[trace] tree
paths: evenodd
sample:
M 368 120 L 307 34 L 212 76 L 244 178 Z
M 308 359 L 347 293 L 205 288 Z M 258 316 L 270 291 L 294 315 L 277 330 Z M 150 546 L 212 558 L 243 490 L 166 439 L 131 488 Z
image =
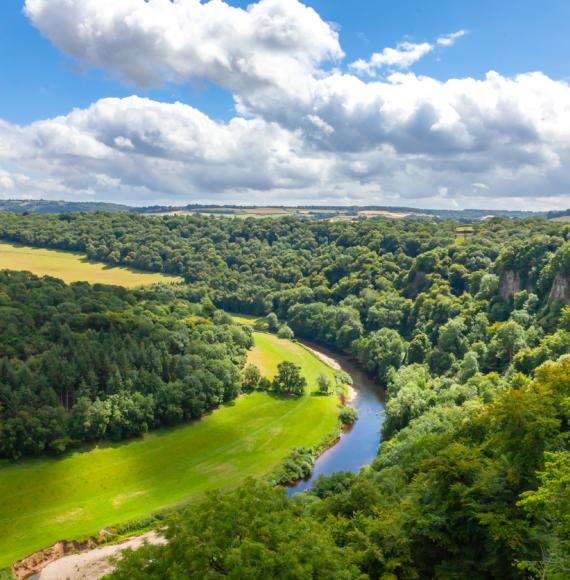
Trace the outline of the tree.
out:
M 392 329 L 385 328 L 371 333 L 367 336 L 355 341 L 354 346 L 355 351 L 359 360 L 365 364 L 369 371 L 376 373 L 380 381 L 386 385 L 392 372 L 400 367 L 405 358 L 407 348 L 407 344 L 398 333 L 398 332 Z
M 327 395 L 331 393 L 332 384 L 329 378 L 324 373 L 320 373 L 317 378 L 318 391 L 320 394 Z
M 290 501 L 281 487 L 276 488 L 260 482 L 249 481 L 246 485 L 228 494 L 214 493 L 191 509 L 187 509 L 181 516 L 170 521 L 166 535 L 168 542 L 161 546 L 146 546 L 136 551 L 127 551 L 111 577 L 117 580 L 158 580 L 180 578 L 200 578 L 209 579 L 224 578 L 263 580 L 270 578 L 293 579 L 324 579 L 348 580 L 362 577 L 350 560 L 348 552 L 336 546 L 330 527 L 322 524 L 297 502 Z
M 479 371 L 478 357 L 476 353 L 472 351 L 468 351 L 465 355 L 461 365 L 460 372 L 460 381 L 465 382 L 477 374 Z
M 504 323 L 498 323 L 494 328 L 494 334 L 489 347 L 489 356 L 491 359 L 491 364 L 496 363 L 501 369 L 512 361 L 514 356 L 526 346 L 526 334 L 523 328 L 512 319 Z
M 242 383 L 244 391 L 252 391 L 258 388 L 261 378 L 261 374 L 259 369 L 256 365 L 252 364 L 248 364 L 245 368 L 242 374 Z
M 407 356 L 408 363 L 421 363 L 425 362 L 427 357 L 431 350 L 431 343 L 427 335 L 421 331 L 415 334 L 410 343 Z
M 301 374 L 301 367 L 290 361 L 284 361 L 278 364 L 278 371 L 273 380 L 273 389 L 278 392 L 298 396 L 303 395 L 307 382 L 305 378 Z
M 540 484 L 538 489 L 524 493 L 519 503 L 533 518 L 533 524 L 535 531 L 543 540 L 543 558 L 539 561 L 530 561 L 522 562 L 519 567 L 528 571 L 535 575 L 560 580 L 567 578 L 570 567 L 570 452 L 566 451 L 553 453 L 548 451 L 545 455 L 545 470 L 538 474 Z
M 357 409 L 351 406 L 347 405 L 341 408 L 339 415 L 339 419 L 343 425 L 352 425 L 356 421 L 358 417 L 358 413 Z
M 457 358 L 462 358 L 465 353 L 466 347 L 466 341 L 464 336 L 465 328 L 465 324 L 463 318 L 457 317 L 444 324 L 440 329 L 438 339 L 438 347 L 444 352 L 454 354 Z
M 279 328 L 279 321 L 276 314 L 272 312 L 267 315 L 266 319 L 268 326 L 268 330 L 271 332 L 276 332 Z
M 284 339 L 292 340 L 294 338 L 294 334 L 290 327 L 286 324 L 284 322 L 279 328 L 277 335 L 279 338 Z

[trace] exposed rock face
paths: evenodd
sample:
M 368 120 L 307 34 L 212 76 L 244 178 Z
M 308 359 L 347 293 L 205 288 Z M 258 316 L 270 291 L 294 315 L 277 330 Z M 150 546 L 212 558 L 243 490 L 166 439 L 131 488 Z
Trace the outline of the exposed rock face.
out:
M 502 298 L 507 299 L 513 296 L 521 291 L 521 283 L 520 276 L 517 271 L 509 270 L 504 272 L 501 278 L 499 291 Z
M 554 280 L 552 288 L 550 294 L 550 299 L 553 300 L 562 302 L 570 306 L 570 280 L 560 274 L 557 274 Z

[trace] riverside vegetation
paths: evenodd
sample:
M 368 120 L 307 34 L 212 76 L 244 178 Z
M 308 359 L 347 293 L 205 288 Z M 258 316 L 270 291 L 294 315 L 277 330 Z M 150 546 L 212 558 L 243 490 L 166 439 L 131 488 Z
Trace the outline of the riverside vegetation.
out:
M 216 307 L 261 316 L 273 315 L 297 334 L 352 354 L 386 386 L 388 395 L 383 443 L 374 465 L 358 474 L 341 473 L 319 480 L 308 494 L 286 500 L 283 491 L 254 482 L 227 495 L 210 497 L 170 521 L 166 546 L 148 547 L 125 558 L 114 573 L 117 578 L 241 577 L 388 578 L 566 578 L 570 567 L 570 450 L 569 446 L 570 348 L 570 226 L 541 219 L 518 220 L 492 219 L 477 224 L 468 236 L 457 234 L 457 222 L 372 221 L 347 223 L 305 222 L 295 219 L 231 220 L 194 216 L 145 217 L 104 213 L 55 216 L 0 215 L 0 239 L 85 253 L 92 259 L 182 276 L 188 285 L 169 291 L 180 300 L 196 303 L 209 299 Z

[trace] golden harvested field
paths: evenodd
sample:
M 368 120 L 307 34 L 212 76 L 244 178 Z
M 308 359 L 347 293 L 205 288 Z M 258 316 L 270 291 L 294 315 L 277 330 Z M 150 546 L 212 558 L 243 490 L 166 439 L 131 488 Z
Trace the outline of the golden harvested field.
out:
M 155 273 L 148 273 L 122 267 L 113 267 L 103 264 L 89 261 L 86 257 L 78 253 L 29 247 L 0 242 L 0 269 L 7 269 L 21 271 L 29 271 L 39 276 L 47 275 L 61 279 L 68 283 L 80 281 L 122 286 L 130 288 L 164 282 L 181 282 L 182 278 Z

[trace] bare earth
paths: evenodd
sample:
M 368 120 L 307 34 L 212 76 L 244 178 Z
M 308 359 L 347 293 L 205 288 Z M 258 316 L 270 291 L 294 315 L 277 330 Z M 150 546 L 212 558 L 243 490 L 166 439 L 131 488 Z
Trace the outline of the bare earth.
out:
M 113 566 L 109 561 L 112 556 L 116 556 L 126 549 L 137 549 L 146 541 L 152 544 L 162 544 L 167 541 L 156 532 L 152 531 L 148 533 L 128 540 L 122 543 L 99 548 L 79 554 L 64 557 L 49 564 L 34 578 L 38 580 L 98 580 L 113 570 Z

